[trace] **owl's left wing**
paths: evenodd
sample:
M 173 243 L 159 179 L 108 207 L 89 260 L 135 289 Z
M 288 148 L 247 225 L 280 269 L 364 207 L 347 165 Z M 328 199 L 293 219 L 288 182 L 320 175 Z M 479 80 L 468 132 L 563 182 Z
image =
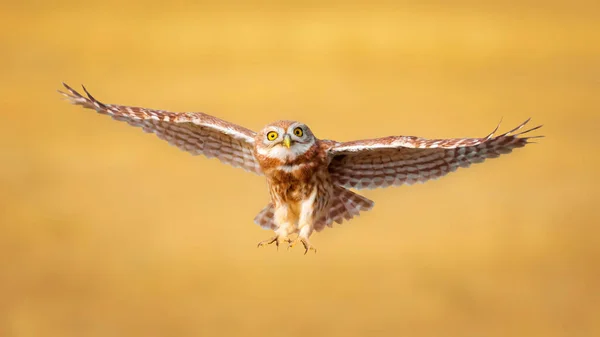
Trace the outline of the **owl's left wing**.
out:
M 510 153 L 514 148 L 522 147 L 529 143 L 529 139 L 542 137 L 543 136 L 525 137 L 518 136 L 539 129 L 541 125 L 516 133 L 528 123 L 529 119 L 516 128 L 502 135 L 494 136 L 498 128 L 484 138 L 428 139 L 410 136 L 394 136 L 376 139 L 362 140 L 340 143 L 331 146 L 328 150 L 331 161 L 328 169 L 334 183 L 348 188 L 369 189 L 421 182 L 441 177 L 455 170 L 459 167 L 468 167 L 473 163 L 479 163 L 489 158 L 495 158 L 502 154 Z
M 168 111 L 101 103 L 88 93 L 84 86 L 83 88 L 88 97 L 82 95 L 67 85 L 63 83 L 68 92 L 59 91 L 73 104 L 92 109 L 101 114 L 108 115 L 117 120 L 124 121 L 133 126 L 140 127 L 146 132 L 155 134 L 160 138 L 181 149 L 196 155 L 201 154 L 209 158 L 214 157 L 218 158 L 221 162 L 259 174 L 263 174 L 253 154 L 254 132 L 250 130 L 207 114 L 199 112 L 178 113 Z

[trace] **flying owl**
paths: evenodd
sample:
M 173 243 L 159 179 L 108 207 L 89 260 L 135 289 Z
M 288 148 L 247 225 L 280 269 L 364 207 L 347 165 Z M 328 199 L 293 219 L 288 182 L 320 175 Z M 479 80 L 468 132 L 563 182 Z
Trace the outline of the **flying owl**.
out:
M 473 163 L 479 163 L 489 158 L 494 158 L 530 143 L 529 139 L 541 137 L 518 137 L 537 129 L 542 125 L 519 132 L 529 120 L 510 131 L 498 136 L 493 136 L 498 128 L 484 138 L 427 139 L 411 136 L 392 136 L 381 138 L 343 142 L 317 139 L 307 125 L 300 122 L 283 120 L 272 123 L 256 132 L 201 112 L 181 113 L 102 103 L 96 99 L 83 87 L 87 98 L 63 83 L 68 93 L 60 91 L 72 104 L 80 105 L 155 134 L 178 148 L 196 155 L 201 154 L 209 158 L 216 157 L 222 162 L 266 177 L 271 202 L 259 212 L 254 221 L 263 228 L 275 231 L 274 236 L 259 243 L 259 247 L 275 243 L 278 247 L 285 243 L 292 247 L 301 242 L 306 252 L 317 249 L 308 241 L 312 233 L 342 222 L 372 208 L 375 203 L 349 189 L 370 189 L 411 184 L 441 177 L 461 167 L 468 167 Z

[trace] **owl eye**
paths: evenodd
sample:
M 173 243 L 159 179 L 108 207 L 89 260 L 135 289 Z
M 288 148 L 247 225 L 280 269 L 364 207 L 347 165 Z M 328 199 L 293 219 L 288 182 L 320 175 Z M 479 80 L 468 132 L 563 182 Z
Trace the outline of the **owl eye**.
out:
M 303 131 L 300 127 L 296 127 L 298 128 L 295 128 L 293 132 L 294 132 L 294 134 L 298 137 L 302 137 L 303 135 Z
M 267 139 L 270 141 L 272 141 L 278 138 L 278 133 L 274 131 L 271 131 L 267 133 Z

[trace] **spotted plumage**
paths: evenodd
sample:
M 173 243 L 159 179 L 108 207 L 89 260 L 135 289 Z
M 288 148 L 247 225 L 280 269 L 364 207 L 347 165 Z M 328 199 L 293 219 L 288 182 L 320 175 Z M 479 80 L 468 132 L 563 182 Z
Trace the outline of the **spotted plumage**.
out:
M 374 202 L 347 189 L 368 189 L 416 183 L 438 178 L 457 169 L 511 152 L 515 148 L 524 147 L 530 139 L 542 136 L 518 137 L 540 127 L 519 131 L 527 124 L 528 120 L 512 130 L 496 137 L 497 128 L 484 138 L 429 139 L 409 136 L 395 136 L 346 142 L 319 140 L 305 124 L 294 121 L 277 121 L 256 132 L 200 112 L 181 113 L 101 103 L 88 93 L 84 87 L 87 98 L 65 84 L 66 92 L 59 91 L 73 104 L 80 105 L 155 134 L 169 143 L 195 155 L 201 154 L 209 158 L 214 157 L 225 163 L 266 177 L 271 201 L 253 220 L 262 227 L 275 231 L 275 236 L 258 244 L 260 246 L 276 243 L 302 244 L 306 252 L 314 248 L 308 239 L 312 233 L 352 218 L 361 212 L 371 210 Z

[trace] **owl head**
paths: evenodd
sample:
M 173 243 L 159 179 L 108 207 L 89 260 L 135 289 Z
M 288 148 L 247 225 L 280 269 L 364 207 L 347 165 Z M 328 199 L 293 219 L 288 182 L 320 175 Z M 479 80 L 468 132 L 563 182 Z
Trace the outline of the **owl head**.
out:
M 257 135 L 255 141 L 256 149 L 259 154 L 272 158 L 280 159 L 281 161 L 292 160 L 305 153 L 316 143 L 316 139 L 310 129 L 305 124 L 294 121 L 278 121 L 265 126 Z

